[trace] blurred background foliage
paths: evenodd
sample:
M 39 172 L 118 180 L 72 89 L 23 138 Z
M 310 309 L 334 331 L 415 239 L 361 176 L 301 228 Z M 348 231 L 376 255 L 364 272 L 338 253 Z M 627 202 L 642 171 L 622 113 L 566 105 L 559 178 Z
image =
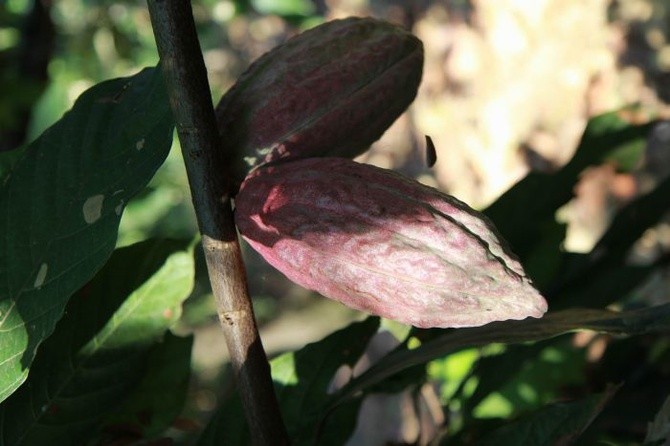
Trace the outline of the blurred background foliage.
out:
M 554 172 L 572 157 L 589 117 L 634 104 L 623 116 L 631 123 L 670 118 L 670 4 L 663 0 L 548 0 L 542 1 L 492 0 L 193 0 L 193 8 L 215 103 L 254 59 L 296 33 L 330 19 L 351 15 L 374 15 L 412 29 L 426 44 L 425 78 L 415 104 L 361 160 L 402 171 L 482 209 L 530 171 Z M 579 335 L 556 342 L 466 350 L 429 364 L 425 386 L 395 395 L 373 396 L 366 400 L 352 444 L 422 441 L 436 434 L 445 422 L 454 433 L 472 417 L 493 422 L 551 402 L 583 395 L 603 382 L 626 378 L 633 387 L 644 379 L 667 375 L 667 369 L 670 341 L 637 339 L 610 346 L 609 337 Z M 33 140 L 67 110 L 82 91 L 101 80 L 128 75 L 159 62 L 145 2 L 132 0 L 1 0 L 0 5 L 0 150 L 9 151 Z M 659 122 L 641 152 L 627 160 L 628 169 L 610 161 L 583 171 L 573 199 L 556 216 L 568 226 L 563 248 L 575 252 L 588 252 L 606 229 L 617 211 L 670 175 L 670 123 Z M 362 316 L 292 285 L 251 252 L 247 252 L 251 288 L 267 351 L 272 355 L 298 348 Z M 194 291 L 185 308 L 180 331 L 195 333 L 191 390 L 180 430 L 199 430 L 219 401 L 232 391 L 225 364 L 226 356 L 201 258 L 196 254 L 198 274 Z M 126 207 L 119 234 L 118 247 L 154 237 L 192 239 L 197 232 L 177 139 L 169 157 L 147 188 Z M 630 393 L 631 399 L 615 405 L 607 422 L 625 419 L 629 426 L 620 428 L 633 441 L 644 433 L 668 389 L 654 395 Z M 670 245 L 670 224 L 666 221 L 646 232 L 631 253 L 632 261 L 648 262 L 666 254 Z M 650 303 L 668 302 L 670 273 L 667 267 L 658 270 L 635 294 Z M 513 373 L 498 377 L 479 374 L 488 360 L 504 353 L 517 365 Z M 424 166 L 422 135 L 432 136 L 438 151 L 438 163 L 432 171 Z M 368 361 L 396 345 L 401 336 L 386 338 L 370 349 Z

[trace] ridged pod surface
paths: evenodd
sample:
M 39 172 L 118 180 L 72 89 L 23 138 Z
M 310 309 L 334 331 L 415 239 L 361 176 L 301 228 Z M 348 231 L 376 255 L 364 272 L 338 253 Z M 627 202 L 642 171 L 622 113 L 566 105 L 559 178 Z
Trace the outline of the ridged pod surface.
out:
M 221 100 L 216 109 L 219 130 L 222 137 L 223 153 L 235 153 L 235 176 L 239 183 L 252 168 L 263 163 L 286 159 L 325 156 L 353 157 L 363 152 L 390 126 L 415 98 L 422 74 L 423 48 L 421 41 L 398 26 L 372 18 L 347 18 L 326 23 L 296 36 L 262 56 L 248 68 Z
M 458 200 L 394 172 L 340 158 L 313 158 L 262 167 L 251 173 L 244 182 L 236 199 L 236 222 L 242 236 L 270 263 L 294 282 L 357 309 L 423 328 L 479 326 L 493 321 L 543 316 L 548 305 L 525 275 L 522 266 L 497 234 L 493 225 L 485 216 Z

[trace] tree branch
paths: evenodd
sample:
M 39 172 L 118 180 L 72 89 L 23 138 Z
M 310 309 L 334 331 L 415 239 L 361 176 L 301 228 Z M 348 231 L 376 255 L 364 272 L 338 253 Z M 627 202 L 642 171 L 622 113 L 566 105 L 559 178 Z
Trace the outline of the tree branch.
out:
M 256 445 L 288 445 L 288 436 L 284 427 L 272 383 L 269 365 L 258 332 L 248 292 L 245 272 L 234 222 L 230 196 L 232 183 L 229 176 L 231 154 L 222 154 L 205 68 L 189 1 L 181 0 L 148 0 L 149 10 L 173 113 L 179 137 L 203 244 L 211 283 L 220 321 L 223 329 L 252 438 Z

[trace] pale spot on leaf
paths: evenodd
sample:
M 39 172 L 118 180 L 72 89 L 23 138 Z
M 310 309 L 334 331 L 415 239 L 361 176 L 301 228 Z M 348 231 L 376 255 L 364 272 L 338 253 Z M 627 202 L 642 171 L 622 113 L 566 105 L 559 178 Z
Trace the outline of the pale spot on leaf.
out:
M 104 201 L 104 195 L 100 195 L 100 194 L 89 197 L 84 204 L 82 209 L 84 218 L 87 224 L 91 224 L 98 220 L 101 217 L 103 201 Z
M 48 265 L 46 263 L 42 263 L 37 273 L 34 283 L 34 288 L 40 288 L 45 281 L 47 274 L 48 269 Z
M 143 149 L 145 143 L 145 139 L 143 138 L 137 142 L 135 146 L 136 150 L 140 151 L 141 150 Z

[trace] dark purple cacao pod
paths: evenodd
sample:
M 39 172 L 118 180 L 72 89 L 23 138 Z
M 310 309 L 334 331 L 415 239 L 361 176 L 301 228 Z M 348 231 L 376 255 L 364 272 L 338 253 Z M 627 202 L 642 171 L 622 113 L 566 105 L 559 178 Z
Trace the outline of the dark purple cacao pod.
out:
M 421 41 L 398 26 L 372 18 L 348 18 L 322 24 L 293 38 L 256 60 L 222 98 L 216 109 L 219 130 L 222 138 L 223 154 L 235 153 L 235 178 L 239 184 L 250 170 L 262 163 L 299 158 L 328 156 L 353 157 L 363 152 L 389 127 L 414 99 L 422 76 L 423 48 Z

